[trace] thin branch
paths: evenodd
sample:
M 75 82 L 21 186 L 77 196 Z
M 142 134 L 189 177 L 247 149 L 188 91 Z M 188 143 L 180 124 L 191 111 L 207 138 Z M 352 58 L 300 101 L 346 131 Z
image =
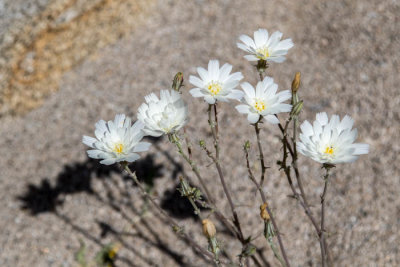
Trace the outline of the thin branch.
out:
M 187 146 L 188 156 L 189 160 L 192 160 L 192 144 L 191 144 L 186 132 L 186 125 L 183 129 L 184 134 L 185 142 Z
M 259 151 L 259 157 L 261 169 L 261 175 L 259 184 L 262 186 L 264 181 L 266 168 L 264 160 L 264 156 L 261 142 L 260 135 L 260 131 L 259 124 L 258 122 L 254 125 L 256 134 L 258 147 Z
M 218 117 L 217 106 L 216 104 L 212 105 L 214 106 L 214 114 L 215 126 L 216 140 L 216 144 L 218 148 L 219 140 L 219 132 Z M 219 149 L 217 150 L 216 148 L 216 154 L 217 152 L 216 157 L 218 161 L 219 159 Z
M 267 204 L 266 208 L 269 215 L 272 223 L 276 231 L 277 237 L 281 252 L 287 267 L 291 267 L 284 247 L 280 232 L 278 226 L 270 209 L 268 205 Z M 266 203 L 267 201 L 265 194 L 260 184 L 258 184 L 252 172 L 249 162 L 249 156 L 248 151 L 249 150 L 245 149 L 246 163 L 250 180 L 254 183 L 257 189 L 258 190 L 263 203 Z
M 292 139 L 293 147 L 292 162 L 292 166 L 295 172 L 296 179 L 300 190 L 301 195 L 305 204 L 305 205 L 309 206 L 307 199 L 302 182 L 298 168 L 297 163 L 298 156 L 297 151 L 297 134 L 298 122 L 298 118 L 296 117 L 294 118 L 293 119 L 293 134 Z
M 137 186 L 138 186 L 144 197 L 148 199 L 153 205 L 165 218 L 172 226 L 182 229 L 176 221 L 161 209 L 161 207 L 152 199 L 143 186 L 138 180 L 136 174 L 130 170 L 130 169 L 126 163 L 125 164 L 121 164 L 123 168 L 129 175 L 134 181 Z M 214 255 L 199 245 L 188 235 L 184 232 L 180 230 L 180 233 L 185 240 L 204 255 L 213 261 L 214 261 Z
M 299 187 L 301 196 L 305 206 L 310 207 L 303 185 L 297 163 L 298 158 L 297 147 L 297 136 L 298 122 L 298 118 L 299 117 L 295 116 L 291 118 L 293 121 L 293 132 L 292 139 L 293 149 L 291 154 L 292 158 L 292 164 L 291 164 L 294 170 L 298 186 Z M 320 239 L 320 243 L 321 251 L 322 253 L 326 254 L 327 259 L 328 263 L 328 266 L 330 266 L 332 262 L 331 256 L 328 248 L 327 243 L 325 238 L 321 239 L 321 235 L 324 230 L 323 230 L 321 226 L 319 233 L 317 228 L 315 228 L 317 232 Z M 287 142 L 287 137 L 286 140 Z
M 325 241 L 325 199 L 327 191 L 327 189 L 329 181 L 329 168 L 326 168 L 326 173 L 324 177 L 324 187 L 322 195 L 320 196 L 321 200 L 321 233 L 320 238 L 322 241 L 322 254 L 322 266 L 325 267 L 327 263 L 326 264 L 327 256 L 327 245 Z
M 176 145 L 178 152 L 191 167 L 192 170 L 195 174 L 202 187 L 202 189 L 205 194 L 207 198 L 211 204 L 212 209 L 215 213 L 217 217 L 225 226 L 230 231 L 238 238 L 240 239 L 240 234 L 236 231 L 234 227 L 229 221 L 217 208 L 215 204 L 215 201 L 212 196 L 206 185 L 206 184 L 197 167 L 196 163 L 187 156 L 184 152 L 178 136 L 174 135 L 170 135 L 169 137 L 172 143 Z
M 288 144 L 286 136 L 286 130 L 284 130 L 284 136 L 282 140 L 283 142 L 283 158 L 281 163 L 281 167 L 286 175 L 287 178 L 294 197 L 300 204 L 303 208 L 308 218 L 309 218 L 317 232 L 319 236 L 320 234 L 320 229 L 318 224 L 311 211 L 310 207 L 304 203 L 303 199 L 302 199 L 300 194 L 299 194 L 294 186 L 290 171 L 290 166 L 287 166 L 287 159 L 288 153 L 287 148 L 288 150 Z M 287 129 L 287 127 L 284 128 Z
M 233 203 L 231 195 L 225 181 L 221 166 L 220 167 L 219 158 L 219 147 L 217 131 L 218 127 L 216 124 L 219 122 L 216 119 L 213 123 L 212 118 L 212 114 L 211 109 L 212 105 L 209 105 L 208 114 L 209 122 L 211 129 L 214 141 L 215 151 L 216 149 L 216 154 L 215 158 L 211 153 L 207 153 L 213 161 L 217 169 L 224 192 L 227 197 L 233 216 L 234 220 L 234 223 L 240 235 L 240 239 L 244 241 L 244 238 L 239 220 L 234 203 Z M 214 109 L 216 112 L 216 104 L 214 104 Z M 215 111 L 214 113 L 215 117 L 217 114 Z
M 297 180 L 300 188 L 301 194 L 298 193 L 293 184 L 293 179 L 292 181 L 290 170 L 290 166 L 287 166 L 287 162 L 288 148 L 290 153 L 292 158 L 297 160 L 297 150 L 290 150 L 289 148 L 291 148 L 287 138 L 287 128 L 290 118 L 286 123 L 284 129 L 280 123 L 279 126 L 283 134 L 282 143 L 283 141 L 283 159 L 280 164 L 286 175 L 291 189 L 293 193 L 293 196 L 299 203 L 303 208 L 307 216 L 310 220 L 316 231 L 318 235 L 321 250 L 321 254 L 326 255 L 330 255 L 327 251 L 327 246 L 326 241 L 323 237 L 323 231 L 318 224 L 310 208 L 309 204 L 304 200 L 306 199 L 305 195 L 297 167 L 297 164 L 292 164 L 292 166 L 295 170 Z M 328 257 L 329 261 L 331 261 L 329 256 Z
M 287 145 L 287 148 L 293 158 L 294 155 L 294 152 L 290 144 L 287 139 L 287 132 L 286 134 L 287 128 L 287 124 L 291 121 L 289 120 L 288 119 L 284 128 L 280 122 L 278 125 L 278 126 L 283 136 L 283 138 Z M 277 116 L 276 116 L 277 118 L 279 117 Z
M 220 150 L 219 146 L 218 127 L 218 120 L 217 105 L 215 104 L 213 105 L 209 105 L 208 112 L 208 120 L 211 130 L 214 141 L 214 145 L 216 153 L 216 156 L 214 157 L 211 152 L 207 150 L 205 146 L 203 147 L 206 151 L 208 156 L 212 159 L 217 169 L 218 174 L 222 185 L 233 215 L 233 222 L 237 229 L 238 236 L 237 236 L 242 245 L 246 245 L 248 243 L 245 239 L 242 231 L 238 215 L 237 216 L 236 208 L 233 202 L 228 188 L 226 184 L 220 163 L 219 158 L 219 154 Z M 262 266 L 256 257 L 253 254 L 252 259 L 257 266 Z M 212 106 L 214 110 L 214 122 L 212 119 Z M 258 249 L 256 253 L 259 253 Z

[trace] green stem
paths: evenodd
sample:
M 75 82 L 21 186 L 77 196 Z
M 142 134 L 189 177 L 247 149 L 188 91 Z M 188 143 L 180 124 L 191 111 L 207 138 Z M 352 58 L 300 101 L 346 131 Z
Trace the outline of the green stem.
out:
M 321 232 L 320 236 L 321 244 L 321 249 L 322 265 L 323 267 L 327 266 L 327 246 L 325 238 L 325 199 L 327 191 L 327 189 L 329 181 L 329 167 L 326 167 L 326 173 L 324 176 L 324 187 L 322 195 L 320 196 L 321 200 L 321 227 L 320 225 Z
M 261 142 L 260 135 L 260 130 L 258 121 L 255 125 L 255 129 L 257 140 L 258 147 L 259 151 L 259 157 L 261 168 L 260 186 L 262 186 L 265 178 L 265 172 L 267 168 L 266 168 L 264 160 L 264 156 Z

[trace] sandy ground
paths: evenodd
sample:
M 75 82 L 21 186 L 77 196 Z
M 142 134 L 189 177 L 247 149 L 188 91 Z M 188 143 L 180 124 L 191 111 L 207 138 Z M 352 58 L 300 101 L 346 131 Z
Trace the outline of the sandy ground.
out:
M 296 43 L 284 64 L 271 64 L 268 75 L 273 76 L 281 89 L 288 89 L 295 71 L 302 71 L 301 97 L 305 102 L 302 119 L 313 119 L 316 112 L 326 111 L 330 114 L 351 114 L 359 131 L 359 141 L 371 144 L 371 152 L 354 163 L 339 166 L 334 170 L 328 196 L 327 225 L 335 266 L 399 266 L 400 182 L 397 160 L 400 151 L 399 36 L 400 3 L 395 1 L 223 1 L 159 1 L 152 4 L 146 16 L 130 30 L 99 47 L 67 68 L 57 69 L 55 81 L 40 84 L 46 92 L 58 91 L 39 101 L 42 105 L 24 115 L 11 115 L 12 106 L 2 107 L 0 147 L 3 155 L 0 159 L 0 229 L 0 266 L 76 266 L 74 255 L 82 240 L 88 246 L 89 256 L 93 256 L 105 243 L 118 242 L 122 244 L 116 266 L 208 266 L 182 241 L 178 240 L 155 212 L 146 209 L 137 189 L 117 168 L 100 166 L 97 162 L 87 159 L 81 140 L 82 134 L 92 134 L 96 120 L 113 118 L 116 113 L 126 113 L 133 117 L 146 94 L 169 86 L 176 71 L 183 71 L 186 78 L 195 72 L 195 66 L 205 66 L 211 57 L 233 64 L 235 71 L 241 71 L 249 82 L 254 83 L 258 80 L 253 67 L 242 58 L 243 53 L 236 48 L 237 37 L 243 33 L 250 34 L 259 27 L 281 31 Z M 289 195 L 290 189 L 275 163 L 280 157 L 278 129 L 264 123 L 262 133 L 269 168 L 265 187 L 271 206 L 280 225 L 289 256 L 294 266 L 320 266 L 319 246 L 314 232 L 301 209 Z M 248 222 L 244 228 L 246 234 L 256 236 L 263 228 L 258 215 L 259 199 L 247 177 L 242 146 L 247 139 L 254 143 L 255 137 L 245 118 L 237 114 L 232 104 L 223 104 L 220 113 L 223 163 L 243 222 Z M 152 181 L 154 194 L 169 213 L 181 221 L 187 231 L 205 247 L 207 242 L 200 233 L 200 223 L 175 191 L 179 175 L 195 178 L 165 138 L 160 138 L 134 167 L 140 176 Z M 209 138 L 204 103 L 184 93 L 191 115 L 188 131 L 191 139 Z M 320 165 L 302 157 L 300 163 L 310 200 L 316 212 L 322 187 Z M 213 167 L 197 147 L 194 153 L 224 213 L 229 214 L 229 208 Z M 240 252 L 240 247 L 217 225 L 220 237 L 227 252 L 234 257 Z M 270 266 L 279 266 L 265 241 L 259 238 L 254 242 L 261 247 Z M 4 17 L 1 27 L 10 29 L 15 20 Z M 49 2 L 42 1 L 42 8 L 35 10 L 39 15 Z M 252 160 L 257 171 L 256 154 L 253 149 Z M 104 28 L 101 23 L 95 26 L 99 33 Z M 29 84 L 17 90 L 32 90 Z M 115 24 L 115 32 L 123 25 L 132 24 Z

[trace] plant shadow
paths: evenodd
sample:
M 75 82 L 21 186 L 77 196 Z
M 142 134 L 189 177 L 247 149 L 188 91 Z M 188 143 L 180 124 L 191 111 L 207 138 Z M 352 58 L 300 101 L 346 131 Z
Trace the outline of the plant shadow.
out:
M 116 165 L 105 166 L 94 160 L 89 158 L 85 161 L 67 164 L 57 176 L 52 178 L 48 177 L 43 178 L 39 184 L 27 184 L 24 193 L 16 197 L 21 204 L 21 209 L 27 212 L 32 216 L 37 216 L 46 213 L 53 214 L 66 224 L 71 226 L 73 230 L 101 247 L 105 246 L 104 239 L 111 235 L 113 239 L 122 244 L 124 248 L 128 249 L 136 256 L 151 267 L 157 265 L 152 259 L 140 254 L 140 252 L 126 240 L 127 237 L 140 239 L 171 259 L 179 266 L 190 266 L 184 256 L 160 238 L 161 233 L 151 227 L 151 223 L 144 218 L 143 211 L 139 211 L 134 208 L 134 197 L 131 193 L 132 187 L 136 187 L 130 177 L 126 174 Z M 177 189 L 179 175 L 186 176 L 183 170 L 183 166 L 172 157 L 168 151 L 163 151 L 157 144 L 160 139 L 151 140 L 167 160 L 167 164 L 172 166 L 171 173 L 165 174 L 165 166 L 156 162 L 156 154 L 150 154 L 129 165 L 135 171 L 140 181 L 145 184 L 146 189 L 151 193 L 157 179 L 167 176 L 172 178 L 174 187 L 166 190 L 159 199 L 160 205 L 170 216 L 181 219 L 191 218 L 197 220 L 193 208 L 188 200 L 180 195 Z M 101 232 L 98 237 L 76 224 L 65 212 L 61 213 L 59 208 L 64 205 L 65 196 L 79 193 L 86 193 L 119 214 L 134 227 L 138 228 L 136 232 L 141 233 L 134 236 L 130 233 L 118 232 L 114 226 L 106 222 L 92 218 Z M 103 192 L 97 192 L 94 186 L 94 182 L 102 184 Z M 129 266 L 136 266 L 128 258 L 120 258 Z M 140 217 L 140 226 L 132 221 L 132 217 Z M 118 186 L 118 176 L 123 182 L 124 186 Z

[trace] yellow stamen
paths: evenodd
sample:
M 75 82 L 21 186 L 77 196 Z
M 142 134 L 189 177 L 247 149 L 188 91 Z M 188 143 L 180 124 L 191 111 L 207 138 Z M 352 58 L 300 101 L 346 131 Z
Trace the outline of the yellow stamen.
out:
M 213 81 L 208 84 L 207 88 L 214 97 L 216 95 L 221 91 L 222 87 L 218 82 L 216 82 Z
M 119 154 L 121 154 L 123 150 L 124 147 L 123 144 L 119 143 L 120 144 L 115 144 L 114 149 L 115 152 Z
M 260 112 L 264 111 L 266 107 L 265 103 L 263 101 L 257 100 L 256 101 L 254 105 L 255 109 Z
M 257 54 L 257 58 L 261 59 L 265 59 L 264 60 L 268 58 L 270 55 L 268 49 L 268 47 L 264 47 L 260 48 L 256 50 Z
M 328 154 L 332 155 L 333 153 L 333 147 L 329 146 L 328 146 L 325 151 L 326 154 Z

